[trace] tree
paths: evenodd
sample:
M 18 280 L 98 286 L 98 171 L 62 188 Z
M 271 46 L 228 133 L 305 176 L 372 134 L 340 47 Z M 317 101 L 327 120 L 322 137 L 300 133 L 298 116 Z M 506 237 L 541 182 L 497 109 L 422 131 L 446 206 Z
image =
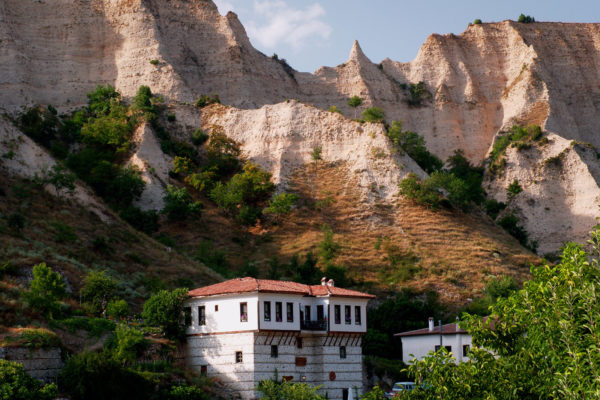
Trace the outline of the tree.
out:
M 47 183 L 52 185 L 55 189 L 58 199 L 60 199 L 60 195 L 62 190 L 66 190 L 67 193 L 71 195 L 74 193 L 76 176 L 69 171 L 65 166 L 59 164 L 55 164 L 49 172 L 45 180 Z
M 535 18 L 532 17 L 528 15 L 525 15 L 521 13 L 518 18 L 518 22 L 523 23 L 530 23 L 535 22 Z
M 291 210 L 292 206 L 296 203 L 299 198 L 299 196 L 293 193 L 281 193 L 273 197 L 265 211 L 267 213 L 279 215 L 284 214 L 288 214 Z
M 600 381 L 596 378 L 600 357 L 598 346 L 600 311 L 600 265 L 596 258 L 600 252 L 600 230 L 594 230 L 590 241 L 591 253 L 586 252 L 581 245 L 570 243 L 563 248 L 561 259 L 557 265 L 544 264 L 532 267 L 532 279 L 525 282 L 522 289 L 499 301 L 490 308 L 490 316 L 486 319 L 469 316 L 463 317 L 464 325 L 473 337 L 474 346 L 468 362 L 453 366 L 447 354 L 434 353 L 421 362 L 414 363 L 409 369 L 419 385 L 426 381 L 427 391 L 442 395 L 444 399 L 492 398 L 497 399 L 573 399 L 596 398 L 600 395 Z
M 480 19 L 475 19 L 473 23 L 475 25 L 482 24 L 482 20 Z
M 91 307 L 94 313 L 105 315 L 108 303 L 114 296 L 116 292 L 118 282 L 113 278 L 105 274 L 105 271 L 91 271 L 84 279 L 84 284 L 80 291 L 80 294 L 85 302 L 87 302 Z
M 363 111 L 362 115 L 363 119 L 367 122 L 382 122 L 385 116 L 385 112 L 383 109 L 376 107 L 371 107 Z
M 356 117 L 356 108 L 362 104 L 363 102 L 363 101 L 360 97 L 355 95 L 349 98 L 347 104 L 351 107 L 355 109 L 355 119 Z
M 33 278 L 30 284 L 30 289 L 25 295 L 29 305 L 51 318 L 59 311 L 59 301 L 65 297 L 66 293 L 66 286 L 60 274 L 54 271 L 44 263 L 40 263 L 33 267 Z
M 143 306 L 142 317 L 147 325 L 156 326 L 161 328 L 166 337 L 177 339 L 181 337 L 184 332 L 184 328 L 182 325 L 183 306 L 184 300 L 188 298 L 188 289 L 176 289 L 172 291 L 162 290 L 148 299 Z
M 30 376 L 25 370 L 23 364 L 17 362 L 0 359 L 0 399 L 5 400 L 50 400 L 54 399 L 58 396 L 58 392 L 56 384 L 52 383 L 44 386 L 37 380 Z
M 507 195 L 509 199 L 512 199 L 517 195 L 523 191 L 522 187 L 520 186 L 519 182 L 516 178 L 515 180 L 509 184 L 509 185 L 507 189 Z
M 260 381 L 256 389 L 262 394 L 261 398 L 265 400 L 326 400 L 316 392 L 321 387 L 313 387 L 307 384 L 303 383 L 281 382 L 276 379 L 267 379 Z
M 201 215 L 202 203 L 198 202 L 194 202 L 191 196 L 185 187 L 177 188 L 175 186 L 169 185 L 167 188 L 167 193 L 164 197 L 164 207 L 161 212 L 167 215 L 167 218 L 171 221 L 182 221 L 194 217 L 198 217 Z
M 426 172 L 430 174 L 431 173 L 442 168 L 443 162 L 436 156 L 431 153 L 427 150 L 424 138 L 415 132 L 407 131 L 402 130 L 402 121 L 393 121 L 386 134 L 392 141 L 397 149 L 400 150 L 408 155 Z

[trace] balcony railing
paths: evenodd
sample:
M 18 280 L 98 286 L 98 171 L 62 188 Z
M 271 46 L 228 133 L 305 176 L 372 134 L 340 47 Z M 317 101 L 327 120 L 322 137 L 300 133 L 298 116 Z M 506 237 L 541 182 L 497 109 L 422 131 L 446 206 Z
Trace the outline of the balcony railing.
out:
M 315 321 L 307 320 L 301 320 L 301 329 L 303 330 L 318 331 L 326 331 L 327 329 L 327 320 L 323 319 L 325 320 L 313 320 Z

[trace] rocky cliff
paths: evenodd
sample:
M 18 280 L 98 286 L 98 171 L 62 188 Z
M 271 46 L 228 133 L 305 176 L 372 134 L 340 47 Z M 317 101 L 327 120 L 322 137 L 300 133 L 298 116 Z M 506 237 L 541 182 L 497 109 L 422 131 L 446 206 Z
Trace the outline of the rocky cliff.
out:
M 322 67 L 313 73 L 299 73 L 280 60 L 266 56 L 253 48 L 236 14 L 221 16 L 213 3 L 207 0 L 78 0 L 34 1 L 4 0 L 0 5 L 0 108 L 11 115 L 31 104 L 52 104 L 62 110 L 85 104 L 86 94 L 98 84 L 111 83 L 126 96 L 132 96 L 140 85 L 149 85 L 155 93 L 163 95 L 177 117 L 177 134 L 189 138 L 192 127 L 222 125 L 228 134 L 241 143 L 247 156 L 271 171 L 282 188 L 291 183 L 296 172 L 310 163 L 310 149 L 322 145 L 324 159 L 330 164 L 343 163 L 354 179 L 346 181 L 357 185 L 359 202 L 363 209 L 397 204 L 397 183 L 409 172 L 424 174 L 411 158 L 394 153 L 381 125 L 352 122 L 355 111 L 345 104 L 349 96 L 357 95 L 365 99 L 358 112 L 372 105 L 385 109 L 387 121 L 402 120 L 405 128 L 423 134 L 430 150 L 444 159 L 460 148 L 473 163 L 483 163 L 499 133 L 514 125 L 540 124 L 549 139 L 549 146 L 522 151 L 507 149 L 505 170 L 486 177 L 488 195 L 504 201 L 508 184 L 517 178 L 525 190 L 516 196 L 512 204 L 530 235 L 539 242 L 542 253 L 555 251 L 564 240 L 584 240 L 595 219 L 600 193 L 597 150 L 600 140 L 595 133 L 600 117 L 600 24 L 524 23 L 508 21 L 470 26 L 460 35 L 430 35 L 412 63 L 400 63 L 387 59 L 376 65 L 367 58 L 356 41 L 352 47 L 348 61 L 335 67 Z M 168 176 L 169 158 L 159 153 L 152 129 L 142 126 L 136 133 L 138 148 L 130 161 L 144 170 L 148 188 L 141 202 L 148 208 L 159 208 Z M 213 106 L 201 112 L 189 105 L 201 94 L 218 93 L 225 106 Z M 410 88 L 423 81 L 425 91 L 415 99 Z M 333 105 L 341 109 L 346 117 L 324 111 Z M 551 161 L 560 156 L 560 165 Z

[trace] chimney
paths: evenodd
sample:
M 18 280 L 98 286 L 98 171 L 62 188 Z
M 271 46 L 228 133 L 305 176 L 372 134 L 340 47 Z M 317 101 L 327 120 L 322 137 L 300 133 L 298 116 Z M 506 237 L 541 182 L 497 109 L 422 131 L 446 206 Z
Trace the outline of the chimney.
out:
M 429 317 L 428 322 L 428 328 L 431 333 L 434 329 L 434 319 L 433 317 Z
M 333 279 L 329 279 L 327 282 L 327 286 L 333 287 L 335 286 L 334 281 Z
M 327 278 L 326 277 L 322 277 L 321 281 L 321 285 L 324 286 L 326 286 L 327 282 Z

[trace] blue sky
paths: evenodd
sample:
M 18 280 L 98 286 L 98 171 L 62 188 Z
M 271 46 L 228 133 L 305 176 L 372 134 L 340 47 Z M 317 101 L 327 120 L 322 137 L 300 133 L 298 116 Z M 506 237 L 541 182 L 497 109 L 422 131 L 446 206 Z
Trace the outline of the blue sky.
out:
M 387 57 L 397 61 L 410 61 L 415 57 L 421 45 L 431 33 L 452 33 L 459 34 L 465 30 L 468 23 L 479 17 L 485 22 L 517 19 L 520 13 L 533 16 L 539 21 L 584 22 L 600 22 L 600 0 L 536 0 L 493 0 L 411 0 L 249 0 L 214 0 L 223 15 L 230 10 L 236 12 L 246 29 L 254 47 L 268 55 L 277 54 L 297 70 L 312 72 L 321 65 L 334 66 L 346 61 L 354 39 L 359 41 L 364 52 L 374 62 L 379 62 Z

